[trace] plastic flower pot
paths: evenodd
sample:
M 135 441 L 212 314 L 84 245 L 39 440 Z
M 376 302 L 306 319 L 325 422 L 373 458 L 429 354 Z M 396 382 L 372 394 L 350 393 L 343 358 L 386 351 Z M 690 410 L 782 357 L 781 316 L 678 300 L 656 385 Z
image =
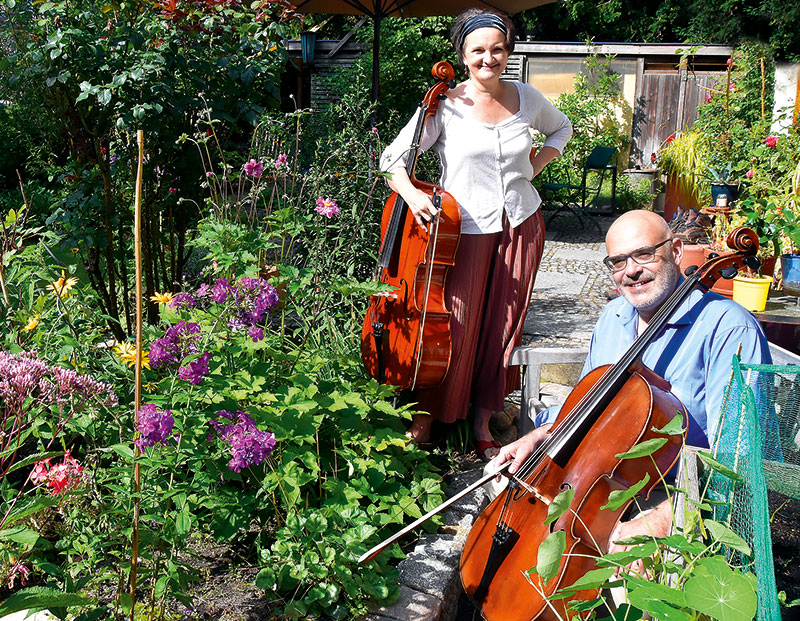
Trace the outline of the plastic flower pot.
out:
M 783 287 L 786 292 L 795 295 L 800 296 L 800 255 L 796 254 L 787 254 L 781 256 L 781 268 L 783 280 Z
M 736 276 L 733 280 L 733 300 L 738 303 L 751 312 L 762 312 L 765 308 L 769 291 L 773 278 L 765 276 L 755 277 Z

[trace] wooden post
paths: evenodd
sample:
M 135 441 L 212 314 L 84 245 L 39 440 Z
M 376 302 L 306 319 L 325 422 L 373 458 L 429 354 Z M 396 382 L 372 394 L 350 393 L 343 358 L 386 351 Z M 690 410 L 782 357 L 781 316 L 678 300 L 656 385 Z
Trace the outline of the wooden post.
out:
M 138 152 L 138 163 L 135 193 L 134 242 L 135 264 L 136 323 L 135 346 L 136 351 L 135 380 L 134 417 L 136 427 L 138 428 L 138 415 L 141 405 L 142 334 L 143 303 L 142 290 L 141 231 L 142 226 L 141 217 L 143 162 L 143 149 L 144 139 L 142 130 L 138 130 L 137 134 Z M 136 599 L 136 582 L 138 566 L 140 495 L 140 465 L 138 461 L 140 454 L 139 448 L 134 446 L 134 501 L 131 568 L 129 585 L 130 589 L 131 603 L 130 620 L 134 619 Z

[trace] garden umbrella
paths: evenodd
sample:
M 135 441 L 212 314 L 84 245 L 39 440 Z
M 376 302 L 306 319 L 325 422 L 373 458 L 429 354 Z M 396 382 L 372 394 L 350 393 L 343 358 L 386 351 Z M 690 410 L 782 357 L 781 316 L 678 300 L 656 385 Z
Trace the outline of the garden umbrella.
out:
M 373 57 L 371 101 L 375 103 L 378 97 L 380 30 L 381 19 L 388 16 L 411 17 L 419 17 L 441 15 L 455 15 L 470 7 L 493 8 L 511 14 L 555 1 L 556 0 L 493 0 L 486 2 L 479 0 L 300 0 L 295 4 L 297 11 L 305 13 L 324 13 L 366 15 L 372 18 L 374 31 L 373 42 Z

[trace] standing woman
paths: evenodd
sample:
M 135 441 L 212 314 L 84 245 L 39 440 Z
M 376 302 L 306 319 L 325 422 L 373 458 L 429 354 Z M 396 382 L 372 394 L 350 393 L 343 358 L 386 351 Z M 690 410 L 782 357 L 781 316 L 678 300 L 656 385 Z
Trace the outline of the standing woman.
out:
M 416 415 L 406 435 L 420 443 L 429 441 L 432 419 L 447 423 L 466 418 L 471 401 L 474 411 L 473 426 L 478 452 L 487 461 L 500 450 L 489 430 L 491 413 L 502 408 L 505 397 L 515 386 L 515 377 L 507 372 L 511 350 L 520 343 L 524 320 L 544 246 L 544 221 L 539 209 L 542 200 L 530 182 L 552 159 L 559 156 L 573 132 L 569 119 L 530 85 L 500 80 L 515 42 L 513 25 L 506 15 L 482 9 L 468 9 L 456 18 L 450 35 L 461 64 L 468 70 L 468 79 L 448 91 L 435 116 L 428 119 L 420 146 L 423 151 L 431 148 L 441 156 L 441 187 L 456 199 L 461 209 L 462 235 L 453 268 L 449 270 L 445 287 L 445 304 L 451 312 L 452 353 L 449 369 L 443 383 L 434 389 L 417 390 L 415 396 L 423 413 Z M 404 170 L 416 122 L 414 117 L 381 156 L 381 169 L 390 173 L 389 186 L 402 196 L 421 227 L 437 212 L 426 194 L 415 187 Z M 533 156 L 531 128 L 545 135 L 544 146 Z

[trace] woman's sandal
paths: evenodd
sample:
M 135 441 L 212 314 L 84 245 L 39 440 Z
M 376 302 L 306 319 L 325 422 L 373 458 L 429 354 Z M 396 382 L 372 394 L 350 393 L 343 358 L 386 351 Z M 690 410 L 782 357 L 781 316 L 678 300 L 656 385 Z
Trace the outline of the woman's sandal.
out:
M 496 448 L 497 449 L 503 448 L 499 442 L 493 439 L 491 440 L 476 440 L 476 446 L 479 456 L 485 461 L 490 461 L 495 456 L 487 457 L 486 452 L 487 450 Z

